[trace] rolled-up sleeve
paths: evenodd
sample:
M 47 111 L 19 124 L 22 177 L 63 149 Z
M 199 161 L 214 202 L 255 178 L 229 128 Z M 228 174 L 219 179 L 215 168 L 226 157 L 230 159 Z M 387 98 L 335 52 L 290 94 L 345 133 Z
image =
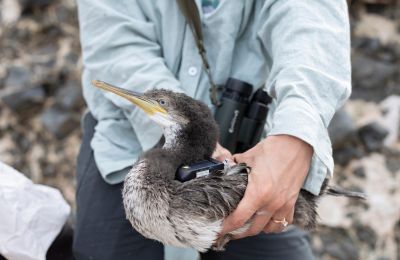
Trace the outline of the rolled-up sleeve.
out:
M 123 0 L 119 1 L 107 0 L 98 1 L 94 0 L 78 0 L 80 31 L 84 67 L 92 79 L 97 79 L 105 81 L 123 88 L 142 92 L 154 88 L 164 88 L 183 93 L 179 82 L 168 68 L 162 55 L 162 50 L 154 23 L 146 17 L 139 1 L 131 1 Z M 154 127 L 149 118 L 143 116 L 142 112 L 127 101 L 111 93 L 102 92 L 102 94 L 116 106 L 123 110 L 130 122 L 144 150 L 148 149 L 159 140 L 149 141 L 149 139 L 154 139 L 154 133 L 150 130 Z M 83 82 L 84 86 L 90 82 Z
M 314 150 L 311 168 L 303 188 L 317 195 L 327 172 L 332 175 L 334 165 L 332 155 L 332 150 L 327 128 L 335 112 L 345 102 L 351 92 L 350 37 L 347 4 L 345 0 L 312 0 L 308 1 L 288 0 L 266 1 L 263 12 L 264 21 L 260 21 L 261 25 L 258 35 L 267 54 L 271 58 L 270 74 L 266 85 L 269 92 L 274 98 L 274 107 L 270 121 L 270 128 L 269 135 L 288 134 L 299 138 L 310 144 Z

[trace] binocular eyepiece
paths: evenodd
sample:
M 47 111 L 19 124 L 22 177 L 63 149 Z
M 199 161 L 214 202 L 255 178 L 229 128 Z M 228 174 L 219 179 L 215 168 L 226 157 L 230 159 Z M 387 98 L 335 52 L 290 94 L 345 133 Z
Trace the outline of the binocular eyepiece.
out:
M 233 153 L 244 152 L 252 147 L 260 141 L 263 131 L 268 111 L 268 105 L 272 100 L 264 89 L 260 88 L 254 94 L 250 100 L 250 98 L 253 91 L 253 86 L 250 84 L 240 80 L 232 78 L 229 78 L 224 88 L 221 100 L 221 106 L 217 107 L 215 113 L 215 117 L 220 129 L 220 144 L 231 152 Z

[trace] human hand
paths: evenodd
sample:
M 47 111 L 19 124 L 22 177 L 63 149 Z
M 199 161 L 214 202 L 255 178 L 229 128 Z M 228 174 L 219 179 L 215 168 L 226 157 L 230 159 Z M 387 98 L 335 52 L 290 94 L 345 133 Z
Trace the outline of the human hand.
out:
M 234 158 L 230 151 L 225 148 L 219 144 L 219 142 L 218 141 L 215 149 L 212 155 L 212 158 L 222 162 L 224 162 L 226 159 L 229 164 L 230 164 L 234 162 Z
M 275 222 L 285 219 L 290 225 L 293 220 L 295 202 L 306 177 L 310 167 L 313 150 L 311 146 L 303 141 L 295 137 L 287 135 L 278 135 L 268 137 L 246 152 L 241 154 L 233 155 L 237 163 L 243 162 L 252 168 L 248 180 L 248 184 L 243 198 L 234 212 L 229 215 L 224 221 L 221 236 L 243 226 L 247 221 L 253 217 L 251 226 L 248 230 L 241 234 L 234 237 L 236 239 L 259 234 L 262 231 L 269 233 L 274 233 L 281 232 L 284 228 L 284 224 Z

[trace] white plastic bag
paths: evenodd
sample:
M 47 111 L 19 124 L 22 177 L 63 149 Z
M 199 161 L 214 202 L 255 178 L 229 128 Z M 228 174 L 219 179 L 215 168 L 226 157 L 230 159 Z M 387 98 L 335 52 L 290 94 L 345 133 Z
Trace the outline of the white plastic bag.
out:
M 18 260 L 45 259 L 46 253 L 49 247 L 61 230 L 67 219 L 70 213 L 70 207 L 64 199 L 58 190 L 47 186 L 34 184 L 22 174 L 9 166 L 0 161 L 0 254 L 10 260 Z

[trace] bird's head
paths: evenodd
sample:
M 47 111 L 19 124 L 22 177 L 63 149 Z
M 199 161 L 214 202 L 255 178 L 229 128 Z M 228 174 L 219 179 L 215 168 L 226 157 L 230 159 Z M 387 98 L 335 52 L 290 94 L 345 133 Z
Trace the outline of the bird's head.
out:
M 205 104 L 184 94 L 162 89 L 156 89 L 150 90 L 144 93 L 140 93 L 116 87 L 101 81 L 95 80 L 91 82 L 95 86 L 104 90 L 112 92 L 128 100 L 141 109 L 154 121 L 158 124 L 165 130 L 177 129 L 186 130 L 186 137 L 181 137 L 189 140 L 192 145 L 195 145 L 196 139 L 204 139 L 198 141 L 209 141 L 214 149 L 218 136 L 218 128 L 210 110 Z
M 120 88 L 104 82 L 97 80 L 93 80 L 92 83 L 95 86 L 102 89 L 113 93 L 125 98 L 138 107 L 144 111 L 149 117 L 163 128 L 172 126 L 176 124 L 182 126 L 188 123 L 188 119 L 183 116 L 176 108 L 179 94 L 171 91 L 163 90 L 151 90 L 147 92 L 143 93 L 136 92 Z

